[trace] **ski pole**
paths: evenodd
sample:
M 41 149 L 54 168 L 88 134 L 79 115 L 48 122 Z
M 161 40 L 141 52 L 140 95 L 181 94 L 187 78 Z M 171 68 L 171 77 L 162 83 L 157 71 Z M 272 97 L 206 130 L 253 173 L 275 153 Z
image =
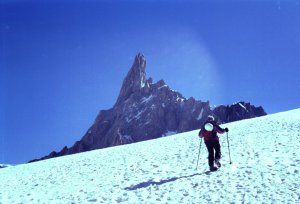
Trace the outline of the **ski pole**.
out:
M 232 164 L 230 153 L 230 150 L 228 136 L 228 131 L 227 133 L 227 141 L 228 145 L 229 157 L 230 164 Z
M 197 171 L 198 165 L 200 154 L 202 142 L 202 137 L 200 140 L 199 150 L 197 164 L 196 169 Z

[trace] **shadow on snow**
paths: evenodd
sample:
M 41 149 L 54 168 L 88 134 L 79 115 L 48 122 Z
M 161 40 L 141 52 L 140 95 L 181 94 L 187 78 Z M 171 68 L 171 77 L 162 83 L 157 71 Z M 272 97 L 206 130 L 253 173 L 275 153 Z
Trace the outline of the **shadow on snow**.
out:
M 139 183 L 139 184 L 124 188 L 126 190 L 136 190 L 141 188 L 145 188 L 150 186 L 153 185 L 160 185 L 171 182 L 175 181 L 179 179 L 188 178 L 200 175 L 207 174 L 207 175 L 211 173 L 208 171 L 203 173 L 198 173 L 187 176 L 175 177 L 169 179 L 165 179 L 160 181 L 154 181 L 150 180 L 145 182 Z

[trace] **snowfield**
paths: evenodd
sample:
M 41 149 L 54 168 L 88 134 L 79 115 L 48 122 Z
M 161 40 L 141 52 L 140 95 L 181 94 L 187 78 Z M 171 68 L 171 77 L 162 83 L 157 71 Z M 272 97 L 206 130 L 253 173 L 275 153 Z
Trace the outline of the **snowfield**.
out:
M 300 203 L 300 159 L 299 155 L 300 143 L 300 109 L 222 125 L 229 128 L 230 151 L 233 164 L 229 165 L 228 149 L 227 145 L 226 134 L 220 135 L 220 142 L 222 146 L 222 167 L 216 172 L 208 172 L 207 152 L 203 143 L 198 168 L 196 167 L 199 145 L 198 130 L 184 133 L 149 141 L 98 150 L 27 164 L 18 165 L 0 169 L 0 203 L 117 203 L 253 203 Z

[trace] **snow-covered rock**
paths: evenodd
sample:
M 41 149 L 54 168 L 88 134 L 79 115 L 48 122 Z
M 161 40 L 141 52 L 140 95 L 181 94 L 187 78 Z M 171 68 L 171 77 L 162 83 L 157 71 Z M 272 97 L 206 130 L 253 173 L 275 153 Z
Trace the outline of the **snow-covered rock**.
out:
M 119 146 L 72 155 L 1 169 L 0 174 L 0 203 L 147 203 L 284 203 L 299 203 L 300 197 L 300 180 L 299 173 L 300 161 L 299 157 L 300 141 L 300 109 L 226 124 L 222 125 L 229 128 L 229 141 L 231 156 L 233 164 L 229 164 L 226 134 L 220 135 L 220 141 L 222 148 L 222 167 L 217 172 L 209 173 L 207 162 L 207 150 L 202 145 L 198 168 L 196 167 L 199 145 L 198 131 L 193 131 L 143 142 Z

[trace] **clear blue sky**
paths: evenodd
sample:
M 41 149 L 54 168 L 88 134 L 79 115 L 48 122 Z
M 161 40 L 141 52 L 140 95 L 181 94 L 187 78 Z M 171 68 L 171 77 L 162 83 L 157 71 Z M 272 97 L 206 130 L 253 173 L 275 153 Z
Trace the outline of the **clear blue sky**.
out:
M 135 55 L 139 52 L 143 52 L 147 60 L 147 77 L 153 77 L 155 82 L 163 78 L 172 89 L 177 90 L 187 97 L 192 96 L 199 100 L 210 101 L 212 105 L 229 104 L 242 100 L 263 106 L 268 113 L 273 113 L 292 109 L 300 108 L 300 56 L 300 0 L 280 1 L 276 0 L 254 1 L 181 1 L 113 1 L 78 1 L 64 0 L 42 1 L 2 0 L 0 4 L 1 29 L 0 34 L 0 86 L 1 90 L 0 101 L 0 163 L 20 163 L 43 156 L 54 150 L 58 151 L 66 145 L 71 146 L 75 141 L 80 139 L 93 122 L 100 110 L 111 108 L 116 100 L 124 78 L 131 66 Z

